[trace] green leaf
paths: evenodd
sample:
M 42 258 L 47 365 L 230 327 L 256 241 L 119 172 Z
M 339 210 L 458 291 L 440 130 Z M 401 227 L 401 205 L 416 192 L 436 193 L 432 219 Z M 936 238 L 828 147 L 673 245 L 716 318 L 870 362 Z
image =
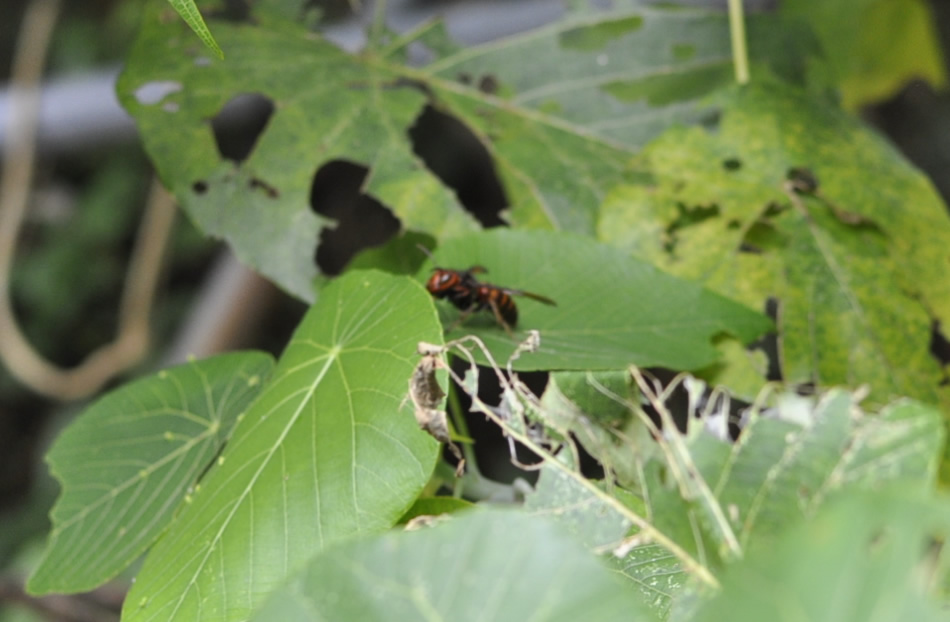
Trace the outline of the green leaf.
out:
M 232 428 L 259 393 L 274 364 L 267 354 L 246 352 L 224 355 L 171 368 L 128 384 L 105 395 L 83 412 L 59 437 L 47 456 L 52 472 L 62 485 L 62 493 L 51 513 L 53 528 L 44 558 L 28 582 L 32 593 L 88 591 L 111 579 L 141 555 L 172 522 L 173 515 L 230 436 Z
M 823 503 L 839 491 L 854 488 L 874 488 L 885 482 L 905 480 L 927 489 L 934 486 L 938 457 L 943 445 L 944 432 L 940 412 L 916 402 L 900 401 L 884 409 L 876 416 L 861 415 L 851 394 L 835 390 L 815 402 L 790 396 L 778 404 L 777 419 L 762 417 L 753 419 L 735 444 L 725 445 L 707 435 L 697 435 L 691 446 L 692 455 L 705 479 L 713 488 L 722 506 L 727 508 L 731 524 L 743 544 L 747 544 L 755 533 L 774 534 L 794 516 L 811 517 Z
M 220 48 L 212 35 L 198 9 L 194 0 L 167 0 L 205 45 L 209 49 L 220 59 L 224 59 L 224 54 Z
M 519 316 L 515 338 L 509 337 L 488 310 L 477 313 L 449 333 L 447 339 L 473 333 L 488 344 L 497 360 L 503 364 L 527 329 L 538 329 L 542 335 L 540 351 L 522 356 L 513 363 L 516 369 L 625 369 L 630 363 L 646 366 L 662 366 L 677 369 L 697 369 L 713 363 L 718 355 L 710 340 L 726 332 L 747 343 L 770 328 L 770 322 L 763 316 L 689 282 L 678 279 L 606 245 L 566 233 L 496 230 L 449 240 L 434 252 L 434 262 L 439 266 L 460 270 L 479 264 L 489 271 L 478 279 L 500 286 L 530 291 L 553 299 L 558 306 L 549 306 L 525 297 L 515 297 Z M 445 301 L 441 305 L 447 324 L 452 324 L 458 313 Z M 427 263 L 419 278 L 428 278 L 431 264 Z
M 841 88 L 844 107 L 852 109 L 890 97 L 913 79 L 925 79 L 935 86 L 946 85 L 946 69 L 931 6 L 923 0 L 839 0 L 835 2 L 820 0 L 790 0 L 781 4 L 781 10 L 784 15 L 807 21 L 817 34 L 825 53 L 824 63 L 814 63 L 813 74 L 822 74 L 825 81 Z
M 437 516 L 457 512 L 475 507 L 474 503 L 459 498 L 443 496 L 438 496 L 434 497 L 426 497 L 417 499 L 405 514 L 399 519 L 398 523 L 403 524 L 407 523 L 411 520 L 420 516 Z
M 546 464 L 541 468 L 541 476 L 534 491 L 526 497 L 524 506 L 525 510 L 539 516 L 554 515 L 557 521 L 564 525 L 586 546 L 594 548 L 618 542 L 626 535 L 632 524 L 602 500 L 591 495 L 589 490 L 561 470 Z M 629 503 L 639 512 L 643 512 L 644 504 L 635 502 Z
M 239 425 L 219 461 L 165 537 L 152 549 L 125 603 L 123 620 L 243 620 L 288 574 L 319 549 L 353 535 L 387 529 L 408 509 L 431 475 L 439 445 L 419 428 L 409 408 L 401 408 L 415 362 L 417 341 L 439 342 L 440 331 L 429 295 L 413 280 L 370 271 L 352 273 L 330 284 L 297 329 L 270 382 Z
M 631 405 L 638 403 L 638 395 L 629 371 L 625 369 L 600 372 L 580 371 L 551 372 L 541 400 L 544 423 L 553 430 L 559 439 L 574 438 L 609 471 L 621 486 L 636 487 L 641 483 L 640 456 L 644 449 L 639 443 L 650 444 L 654 443 L 644 435 L 642 423 L 633 416 Z
M 703 425 L 695 422 L 685 436 L 667 428 L 652 446 L 632 442 L 627 449 L 638 458 L 639 487 L 607 489 L 715 574 L 726 562 L 737 559 L 730 537 L 740 551 L 766 545 L 797 519 L 814 517 L 828 501 L 850 490 L 875 490 L 890 482 L 902 481 L 907 488 L 932 489 L 944 434 L 939 412 L 916 402 L 900 401 L 871 417 L 859 412 L 851 394 L 834 390 L 816 401 L 789 395 L 780 399 L 767 416 L 753 416 L 737 442 L 731 445 L 710 433 Z M 649 538 L 638 538 L 636 531 L 624 542 L 626 524 L 620 514 L 571 477 L 564 477 L 550 466 L 544 467 L 536 492 L 525 501 L 529 508 L 564 521 L 585 543 L 599 551 L 615 551 L 617 570 L 631 580 L 660 615 L 666 616 L 674 606 L 697 595 L 689 575 L 677 558 Z M 629 492 L 635 493 L 637 500 L 629 500 Z M 678 453 L 677 442 L 686 448 Z
M 368 249 L 356 255 L 348 265 L 347 269 L 377 269 L 394 274 L 401 274 L 410 275 L 416 273 L 426 258 L 418 247 L 431 248 L 435 246 L 435 240 L 431 236 L 412 232 L 406 232 L 380 247 Z
M 674 122 L 705 118 L 710 112 L 695 99 L 727 77 L 730 63 L 726 19 L 720 12 L 659 10 L 623 1 L 612 11 L 570 13 L 563 21 L 512 38 L 463 51 L 453 50 L 437 23 L 356 56 L 349 55 L 297 24 L 267 19 L 262 25 L 218 23 L 215 34 L 230 53 L 224 61 L 195 56 L 179 23 L 165 23 L 149 15 L 117 86 L 122 105 L 135 117 L 148 152 L 168 186 L 204 232 L 227 239 L 241 259 L 299 298 L 313 299 L 314 253 L 321 229 L 332 225 L 308 207 L 314 174 L 327 161 L 344 160 L 369 167 L 363 190 L 393 211 L 404 227 L 442 238 L 478 228 L 451 191 L 421 163 L 407 135 L 426 104 L 458 119 L 480 140 L 493 160 L 510 205 L 505 215 L 512 225 L 594 233 L 598 206 L 612 186 L 633 176 L 625 164 L 643 142 Z M 208 123 L 233 97 L 250 92 L 270 99 L 275 109 L 248 158 L 238 164 L 221 156 Z M 405 66 L 405 49 L 415 41 L 439 55 L 422 69 Z M 785 37 L 783 29 L 772 27 L 769 45 Z M 792 41 L 779 54 L 792 57 L 798 48 Z
M 939 546 L 950 534 L 950 505 L 946 497 L 930 498 L 901 489 L 891 489 L 873 494 L 851 494 L 810 521 L 788 530 L 766 547 L 759 547 L 744 561 L 728 569 L 723 578 L 721 592 L 710 602 L 700 607 L 695 622 L 717 622 L 723 620 L 750 622 L 785 616 L 816 622 L 864 622 L 868 620 L 899 620 L 934 621 L 946 619 L 947 600 L 945 594 L 938 601 L 935 587 L 947 580 L 946 563 L 941 563 Z
M 697 128 L 672 130 L 648 148 L 641 163 L 656 173 L 654 185 L 619 188 L 605 204 L 600 223 L 600 238 L 644 257 L 675 274 L 702 282 L 715 291 L 759 309 L 771 298 L 777 300 L 780 368 L 784 381 L 795 384 L 870 386 L 872 401 L 879 405 L 902 395 L 950 406 L 950 391 L 939 385 L 944 375 L 929 351 L 932 322 L 950 325 L 950 280 L 944 278 L 950 229 L 946 211 L 930 182 L 876 135 L 845 114 L 809 99 L 804 93 L 773 82 L 736 89 L 729 95 L 719 130 L 714 135 Z M 784 190 L 789 170 L 802 167 L 812 170 L 820 183 L 814 195 Z M 746 387 L 761 385 L 761 377 L 743 382 Z
M 319 620 L 359 620 L 363 622 L 402 620 L 542 620 L 552 622 L 585 619 L 604 621 L 642 621 L 654 619 L 636 596 L 614 579 L 610 572 L 559 528 L 543 520 L 531 519 L 514 511 L 478 510 L 451 519 L 432 528 L 414 532 L 393 533 L 340 546 L 316 556 L 289 584 L 278 591 L 252 619 L 258 621 L 315 622 Z

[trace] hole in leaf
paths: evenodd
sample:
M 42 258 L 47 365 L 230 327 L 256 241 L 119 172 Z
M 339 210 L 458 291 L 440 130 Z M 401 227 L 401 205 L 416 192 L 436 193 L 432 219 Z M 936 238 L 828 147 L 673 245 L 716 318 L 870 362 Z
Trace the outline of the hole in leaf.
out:
M 950 361 L 950 341 L 943 333 L 941 327 L 941 322 L 938 320 L 933 320 L 931 327 L 930 353 L 939 361 L 942 366 L 946 366 Z M 950 378 L 945 374 L 940 385 L 945 385 L 950 384 Z
M 180 82 L 174 81 L 151 81 L 141 86 L 135 90 L 134 95 L 137 101 L 143 105 L 152 105 L 160 103 L 167 97 L 182 90 L 183 86 Z
M 742 162 L 737 158 L 729 158 L 724 160 L 722 164 L 724 168 L 728 171 L 736 171 L 742 168 Z
M 211 122 L 211 124 L 218 150 L 222 158 L 240 163 L 247 159 L 253 150 L 275 109 L 273 101 L 263 95 L 247 93 L 235 96 L 225 104 Z
M 326 227 L 321 231 L 315 259 L 322 272 L 331 275 L 339 274 L 354 255 L 364 249 L 380 245 L 392 238 L 399 231 L 400 222 L 382 203 L 360 191 L 369 169 L 353 163 L 338 160 L 329 162 L 318 169 L 314 176 L 310 194 L 310 206 L 316 213 L 336 221 L 336 227 Z
M 485 227 L 505 225 L 499 213 L 507 206 L 507 201 L 496 173 L 489 153 L 476 136 L 460 121 L 427 105 L 409 131 L 409 137 L 412 142 L 414 151 L 431 171 L 447 186 L 453 189 L 463 207 L 468 211 Z
M 667 252 L 671 254 L 675 253 L 678 238 L 677 233 L 685 228 L 699 224 L 711 218 L 720 216 L 720 210 L 717 204 L 712 204 L 705 206 L 699 205 L 691 207 L 679 202 L 677 206 L 678 216 L 666 227 L 664 247 Z
M 499 81 L 493 75 L 487 74 L 479 78 L 478 89 L 482 92 L 490 95 L 497 94 L 499 87 Z
M 771 219 L 785 211 L 790 207 L 786 204 L 782 204 L 775 202 L 770 202 L 766 207 L 761 218 L 766 219 Z
M 800 383 L 794 387 L 794 392 L 798 395 L 806 397 L 813 396 L 817 394 L 817 387 L 816 382 L 810 381 Z
M 512 463 L 508 440 L 499 427 L 485 416 L 470 410 L 471 398 L 457 386 L 453 386 L 452 390 L 458 397 L 460 412 L 453 412 L 452 417 L 464 416 L 470 437 L 475 441 L 472 446 L 479 470 L 487 478 L 497 482 L 510 483 L 519 478 L 527 481 L 533 485 L 537 480 L 539 472 L 522 470 Z M 501 401 L 501 388 L 497 378 L 490 368 L 480 367 L 478 378 L 478 397 L 487 404 L 498 405 Z M 535 395 L 541 396 L 548 380 L 548 372 L 521 372 L 517 375 Z M 515 446 L 517 459 L 524 464 L 535 464 L 540 458 L 517 442 Z M 453 356 L 450 363 L 456 374 L 463 378 L 468 370 L 469 362 Z M 453 403 L 451 398 L 447 404 Z
M 779 344 L 777 330 L 764 335 L 748 346 L 749 351 L 757 349 L 762 351 L 767 358 L 766 381 L 782 382 L 783 377 L 779 352 Z M 766 299 L 763 311 L 773 322 L 777 327 L 780 308 L 780 301 L 773 296 Z
M 786 179 L 791 183 L 793 191 L 804 194 L 813 194 L 819 189 L 819 182 L 817 176 L 808 167 L 795 167 L 788 170 L 786 174 Z
M 197 180 L 192 185 L 192 189 L 195 193 L 200 195 L 204 194 L 208 191 L 209 187 L 207 182 L 203 180 Z
M 245 0 L 224 0 L 219 7 L 206 13 L 204 18 L 211 19 L 222 20 L 236 22 L 248 22 L 252 21 L 249 3 Z
M 720 110 L 711 110 L 699 116 L 698 124 L 708 131 L 713 131 L 717 129 L 720 124 L 722 114 Z

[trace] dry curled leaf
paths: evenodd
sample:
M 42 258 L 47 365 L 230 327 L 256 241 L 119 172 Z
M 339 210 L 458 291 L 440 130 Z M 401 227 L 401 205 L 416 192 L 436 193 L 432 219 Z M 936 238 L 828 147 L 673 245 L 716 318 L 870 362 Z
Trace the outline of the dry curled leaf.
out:
M 414 531 L 428 527 L 432 527 L 451 519 L 451 516 L 447 513 L 435 515 L 423 515 L 417 516 L 407 522 L 404 528 L 405 531 Z
M 413 372 L 409 382 L 409 399 L 413 404 L 415 418 L 420 427 L 438 441 L 446 445 L 458 460 L 455 476 L 460 476 L 464 469 L 464 459 L 460 450 L 451 440 L 448 427 L 447 414 L 440 406 L 446 395 L 439 384 L 435 373 L 441 364 L 438 356 L 443 348 L 420 342 L 417 350 L 423 355 Z

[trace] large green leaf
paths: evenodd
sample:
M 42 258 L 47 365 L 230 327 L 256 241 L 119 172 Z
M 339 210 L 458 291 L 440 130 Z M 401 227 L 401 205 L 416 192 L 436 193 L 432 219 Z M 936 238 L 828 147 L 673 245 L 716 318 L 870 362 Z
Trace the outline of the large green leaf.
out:
M 438 451 L 438 444 L 420 429 L 408 408 L 401 409 L 419 341 L 439 342 L 440 330 L 429 295 L 412 279 L 369 272 L 353 272 L 329 285 L 318 303 L 308 312 L 280 360 L 272 380 L 237 427 L 221 458 L 165 537 L 152 549 L 125 603 L 124 620 L 242 620 L 294 569 L 320 548 L 356 534 L 383 530 L 394 524 L 410 506 L 430 476 Z
M 796 525 L 767 546 L 753 550 L 748 559 L 727 570 L 723 578 L 723 589 L 712 602 L 703 605 L 692 619 L 698 622 L 756 622 L 767 619 L 798 619 L 816 622 L 865 622 L 869 620 L 898 620 L 931 621 L 946 620 L 948 600 L 938 587 L 947 581 L 947 566 L 941 544 L 950 534 L 950 504 L 945 497 L 931 498 L 901 490 L 889 490 L 875 494 L 852 494 L 817 516 L 814 521 Z
M 142 554 L 168 525 L 181 503 L 229 437 L 233 426 L 260 391 L 273 366 L 271 357 L 262 353 L 234 353 L 183 365 L 141 379 L 111 392 L 90 406 L 59 437 L 47 456 L 53 475 L 61 482 L 63 491 L 51 513 L 53 527 L 44 558 L 29 581 L 29 589 L 34 593 L 87 591 L 114 577 Z
M 610 188 L 631 175 L 624 166 L 636 147 L 671 123 L 703 116 L 696 99 L 730 78 L 726 19 L 720 12 L 663 10 L 620 1 L 611 11 L 577 10 L 555 25 L 460 52 L 448 45 L 437 23 L 354 56 L 345 53 L 301 26 L 268 17 L 254 24 L 214 23 L 216 37 L 229 52 L 225 61 L 204 56 L 180 23 L 148 16 L 117 87 L 121 101 L 137 121 L 147 149 L 168 186 L 202 229 L 233 244 L 239 257 L 300 298 L 312 299 L 313 259 L 319 231 L 328 224 L 307 206 L 314 174 L 326 161 L 342 159 L 370 167 L 362 189 L 390 208 L 405 227 L 441 236 L 473 229 L 477 226 L 450 191 L 414 155 L 407 133 L 426 104 L 461 120 L 484 144 L 505 187 L 510 208 L 506 215 L 511 224 L 594 233 L 598 206 Z M 251 93 L 267 97 L 275 110 L 246 161 L 235 163 L 219 154 L 209 122 L 234 96 Z M 420 69 L 407 67 L 405 53 L 411 42 L 420 42 L 436 55 L 431 64 Z M 784 57 L 794 57 L 795 45 L 777 46 L 784 30 L 772 26 L 762 45 Z
M 642 163 L 657 175 L 653 185 L 620 187 L 605 204 L 600 223 L 601 238 L 646 258 L 675 274 L 701 281 L 714 290 L 759 309 L 772 297 L 778 304 L 779 355 L 782 377 L 790 383 L 870 385 L 872 400 L 879 404 L 902 395 L 950 406 L 941 368 L 929 352 L 932 322 L 950 325 L 950 279 L 945 278 L 950 246 L 950 218 L 930 183 L 880 138 L 843 113 L 807 98 L 803 92 L 773 82 L 735 90 L 726 97 L 726 111 L 715 135 L 697 128 L 669 131 L 644 153 Z M 819 179 L 817 195 L 795 194 L 783 189 L 788 170 L 807 166 Z M 744 386 L 760 386 L 761 375 Z
M 636 595 L 624 587 L 608 570 L 563 531 L 547 521 L 529 518 L 515 511 L 477 510 L 451 519 L 435 527 L 412 533 L 396 533 L 351 543 L 320 554 L 252 618 L 257 621 L 314 622 L 325 620 L 358 620 L 362 622 L 425 620 L 527 620 L 571 622 L 582 619 L 602 621 L 642 621 L 655 619 Z
M 433 254 L 436 265 L 460 270 L 479 264 L 489 272 L 477 278 L 496 285 L 529 291 L 552 298 L 558 306 L 551 306 L 523 297 L 514 297 L 519 311 L 518 331 L 510 338 L 488 310 L 480 312 L 453 329 L 448 338 L 474 333 L 490 346 L 496 359 L 503 363 L 527 329 L 538 329 L 542 335 L 540 351 L 519 358 L 514 365 L 520 369 L 621 369 L 633 364 L 695 370 L 713 363 L 718 355 L 711 339 L 726 332 L 746 343 L 768 330 L 772 324 L 762 315 L 712 293 L 695 284 L 671 276 L 616 249 L 573 234 L 499 229 L 449 240 Z M 452 325 L 457 314 L 447 302 L 442 304 L 446 323 Z M 426 263 L 419 278 L 428 278 L 432 263 Z
M 644 443 L 629 446 L 639 461 L 640 485 L 631 489 L 640 499 L 631 502 L 622 488 L 614 486 L 613 493 L 710 571 L 719 574 L 724 562 L 737 559 L 744 550 L 770 542 L 796 519 L 812 517 L 831 499 L 850 489 L 875 489 L 888 482 L 903 481 L 907 487 L 932 488 L 944 434 L 939 412 L 916 402 L 901 401 L 870 417 L 860 412 L 849 392 L 833 391 L 816 401 L 790 396 L 780 399 L 770 415 L 753 417 L 737 443 L 731 444 L 708 432 L 702 423 L 693 424 L 686 436 L 665 428 L 659 450 Z M 670 552 L 649 538 L 620 543 L 629 523 L 587 487 L 548 464 L 542 472 L 538 487 L 527 503 L 534 511 L 557 517 L 592 548 L 618 551 L 617 569 L 637 585 L 648 601 L 664 616 L 690 593 L 690 574 Z M 681 442 L 687 451 L 678 454 L 675 443 Z

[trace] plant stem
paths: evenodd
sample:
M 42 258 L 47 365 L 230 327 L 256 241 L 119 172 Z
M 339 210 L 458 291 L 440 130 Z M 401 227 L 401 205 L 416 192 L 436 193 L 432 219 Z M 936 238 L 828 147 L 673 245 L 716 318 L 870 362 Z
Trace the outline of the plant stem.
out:
M 685 571 L 692 574 L 707 586 L 718 588 L 719 583 L 709 570 L 669 537 L 616 498 L 602 490 L 576 470 L 566 465 L 546 448 L 522 431 L 525 427 L 523 419 L 517 429 L 512 425 L 508 418 L 503 416 L 493 407 L 483 402 L 476 392 L 468 392 L 463 378 L 459 377 L 452 368 L 446 364 L 445 368 L 456 384 L 468 393 L 472 401 L 472 409 L 483 413 L 504 431 L 507 435 L 523 445 L 544 460 L 546 464 L 560 471 L 639 529 L 640 533 L 654 543 L 664 548 L 679 560 Z M 511 391 L 519 398 L 530 403 L 533 397 L 528 390 L 519 391 L 518 382 L 506 379 L 485 345 L 476 337 L 469 337 L 446 344 L 445 349 L 455 347 L 475 367 L 475 361 L 471 354 L 460 342 L 466 340 L 471 340 L 483 353 L 498 377 L 501 386 Z
M 733 59 L 736 79 L 737 83 L 741 85 L 749 82 L 748 54 L 747 53 L 742 0 L 729 0 L 728 6 Z
M 382 43 L 382 37 L 385 31 L 386 23 L 386 0 L 377 0 L 373 9 L 373 18 L 370 26 L 368 39 L 369 47 L 378 48 Z

